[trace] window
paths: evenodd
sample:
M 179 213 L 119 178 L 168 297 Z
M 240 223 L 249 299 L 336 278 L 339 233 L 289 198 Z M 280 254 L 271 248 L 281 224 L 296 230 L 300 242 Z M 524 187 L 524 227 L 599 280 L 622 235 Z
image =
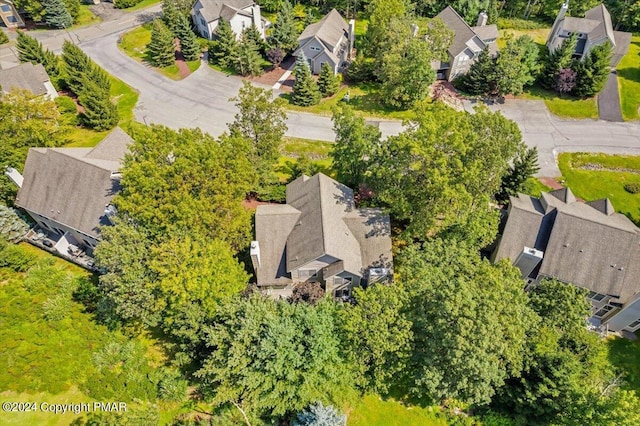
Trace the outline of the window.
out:
M 635 321 L 630 324 L 627 328 L 632 329 L 636 327 L 640 326 L 640 319 L 639 319 Z
M 305 278 L 314 276 L 317 274 L 317 270 L 316 269 L 313 269 L 309 270 L 299 270 L 298 274 L 299 276 L 299 278 Z
M 596 317 L 597 317 L 601 318 L 608 314 L 613 308 L 614 307 L 610 305 L 606 305 L 604 306 L 593 315 Z
M 7 12 L 11 11 L 11 7 L 8 5 L 1 5 L 0 8 L 3 12 Z
M 590 291 L 587 297 L 592 300 L 597 301 L 602 301 L 606 296 L 607 295 L 597 293 L 592 291 Z
M 320 48 L 316 46 L 310 46 L 310 50 L 315 51 L 319 51 L 317 52 L 321 51 L 321 48 Z
M 347 298 L 350 296 L 351 292 L 351 290 L 349 289 L 344 289 L 340 290 L 336 290 L 335 293 L 335 297 L 338 298 Z

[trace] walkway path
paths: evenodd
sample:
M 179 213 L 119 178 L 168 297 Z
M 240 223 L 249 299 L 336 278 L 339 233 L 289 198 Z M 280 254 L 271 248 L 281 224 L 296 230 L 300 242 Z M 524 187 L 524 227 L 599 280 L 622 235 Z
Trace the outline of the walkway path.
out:
M 623 122 L 621 110 L 620 99 L 617 76 L 616 72 L 612 71 L 609 75 L 605 86 L 598 96 L 598 101 L 599 119 L 614 122 Z

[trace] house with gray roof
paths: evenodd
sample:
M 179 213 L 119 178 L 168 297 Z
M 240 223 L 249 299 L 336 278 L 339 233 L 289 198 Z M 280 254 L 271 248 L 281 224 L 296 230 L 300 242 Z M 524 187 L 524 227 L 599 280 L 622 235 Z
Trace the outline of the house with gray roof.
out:
M 48 75 L 42 64 L 34 64 L 27 62 L 14 67 L 6 69 L 0 69 L 0 86 L 3 93 L 8 93 L 15 89 L 27 90 L 36 95 L 46 96 L 50 99 L 55 99 L 58 95 L 56 89 L 52 84 Z
M 0 0 L 0 19 L 6 28 L 17 28 L 24 27 L 25 25 L 24 21 L 18 12 L 12 0 Z
M 539 198 L 520 194 L 516 197 L 511 197 L 506 220 L 493 256 L 494 260 L 508 259 L 518 268 L 529 285 L 535 285 L 545 278 L 551 278 L 586 289 L 593 308 L 591 322 L 595 325 L 614 331 L 626 330 L 632 332 L 640 330 L 640 229 L 625 216 L 616 212 L 607 198 L 586 203 L 578 201 L 568 188 L 545 193 Z
M 254 25 L 264 40 L 265 32 L 269 25 L 268 21 L 262 18 L 260 6 L 252 0 L 197 0 L 193 6 L 191 12 L 192 18 L 197 32 L 203 37 L 210 39 L 214 39 L 216 30 L 221 18 L 229 23 L 237 38 L 240 39 L 243 30 Z
M 441 20 L 445 26 L 454 32 L 454 39 L 447 51 L 448 57 L 448 61 L 433 61 L 431 65 L 436 72 L 437 78 L 451 81 L 467 72 L 471 66 L 477 59 L 483 50 L 488 49 L 494 56 L 497 52 L 497 46 L 496 41 L 498 37 L 498 30 L 496 25 L 487 25 L 488 15 L 483 12 L 479 14 L 476 26 L 472 27 L 467 24 L 464 20 L 451 6 L 448 6 L 435 17 Z
M 387 279 L 393 271 L 392 260 L 389 216 L 379 209 L 369 208 L 356 208 L 352 189 L 320 173 L 312 177 L 302 176 L 286 186 L 286 205 L 258 205 L 255 217 L 256 240 L 251 243 L 251 256 L 258 287 L 275 297 L 289 297 L 296 283 L 321 282 L 327 293 L 339 297 L 349 297 L 353 287 Z
M 133 141 L 122 129 L 116 128 L 96 146 L 92 148 L 30 148 L 21 176 L 15 169 L 9 169 L 7 174 L 20 187 L 14 204 L 26 211 L 36 223 L 36 232 L 32 234 L 32 241 L 49 240 L 48 245 L 63 256 L 91 255 L 100 238 L 100 226 L 109 225 L 111 216 L 116 212 L 110 201 L 120 190 L 120 168 L 129 144 Z
M 299 57 L 302 53 L 308 60 L 312 74 L 319 74 L 324 63 L 328 63 L 335 75 L 347 66 L 354 43 L 355 20 L 351 20 L 347 23 L 336 9 L 332 9 L 328 14 L 324 16 L 321 20 L 306 27 L 298 39 L 298 46 L 292 56 Z
M 610 14 L 603 3 L 587 11 L 584 18 L 566 16 L 569 5 L 568 0 L 566 0 L 561 7 L 555 21 L 546 43 L 550 52 L 555 51 L 566 39 L 575 34 L 578 38 L 574 57 L 584 59 L 593 47 L 609 42 L 613 48 L 613 52 L 610 65 L 615 68 L 628 51 L 630 45 L 632 34 L 626 32 L 614 31 Z

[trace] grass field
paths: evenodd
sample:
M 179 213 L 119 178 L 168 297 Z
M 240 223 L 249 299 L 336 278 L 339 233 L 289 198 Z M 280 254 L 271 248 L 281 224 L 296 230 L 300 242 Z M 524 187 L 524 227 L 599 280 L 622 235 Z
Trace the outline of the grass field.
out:
M 523 35 L 528 35 L 532 37 L 536 43 L 540 45 L 541 47 L 545 45 L 548 36 L 551 28 L 540 28 L 538 29 L 528 29 L 524 30 L 516 29 L 503 29 L 499 30 L 499 37 L 497 41 L 498 47 L 501 48 L 505 46 L 506 44 L 507 37 L 517 38 Z
M 617 72 L 620 92 L 622 113 L 625 120 L 636 120 L 640 119 L 638 112 L 640 105 L 640 35 L 634 35 L 628 53 L 621 61 L 617 68 Z
M 151 23 L 147 23 L 128 32 L 121 36 L 118 46 L 123 51 L 129 56 L 140 62 L 147 63 L 147 58 L 145 53 L 146 47 L 151 39 Z M 179 68 L 175 64 L 170 66 L 162 68 L 157 68 L 153 67 L 153 69 L 174 80 L 181 80 Z M 186 63 L 192 73 L 199 68 L 201 61 L 197 60 Z
M 551 191 L 551 188 L 544 184 L 539 180 L 535 178 L 531 177 L 525 181 L 523 190 L 522 192 L 529 195 L 536 197 L 540 197 L 542 192 L 546 192 Z
M 89 5 L 85 4 L 81 4 L 80 7 L 78 16 L 77 21 L 70 29 L 75 29 L 81 27 L 95 24 L 101 22 L 101 18 L 93 14 L 89 8 Z
M 619 338 L 612 338 L 607 341 L 609 352 L 609 360 L 622 371 L 626 372 L 625 379 L 625 383 L 622 387 L 625 389 L 634 390 L 640 395 L 640 340 L 635 341 L 631 341 L 627 339 Z
M 587 118 L 598 119 L 598 110 L 596 98 L 580 99 L 569 96 L 562 96 L 555 92 L 544 89 L 535 84 L 533 87 L 527 88 L 523 94 L 518 97 L 528 99 L 536 99 L 543 100 L 550 112 L 560 117 L 568 118 L 583 119 Z
M 579 197 L 587 201 L 605 198 L 609 198 L 616 210 L 626 215 L 636 223 L 640 225 L 640 194 L 630 194 L 622 186 L 627 183 L 640 183 L 640 156 L 614 156 L 602 154 L 578 153 L 561 153 L 558 158 L 559 165 L 565 184 Z M 608 170 L 586 170 L 579 168 L 587 164 L 600 166 Z M 629 169 L 624 171 L 617 171 L 612 169 Z
M 307 107 L 296 106 L 289 103 L 289 94 L 280 95 L 287 101 L 286 107 L 291 110 L 311 113 L 328 116 L 332 116 L 332 108 L 336 105 L 342 102 L 345 95 L 349 94 L 350 98 L 349 105 L 353 107 L 356 113 L 361 116 L 403 120 L 415 118 L 415 113 L 413 110 L 399 111 L 387 108 L 381 104 L 378 93 L 378 85 L 374 83 L 360 83 L 362 84 L 343 85 L 336 95 L 322 100 L 319 104 Z
M 329 156 L 333 144 L 328 142 L 319 141 L 289 137 L 285 137 L 280 150 L 281 156 L 279 159 L 276 171 L 281 180 L 286 181 L 289 179 L 292 173 L 292 169 L 301 157 L 305 157 L 316 167 L 326 175 L 333 176 L 333 172 L 331 169 L 331 160 Z
M 141 2 L 129 8 L 123 10 L 130 11 L 135 11 L 149 7 L 158 3 L 162 0 L 142 0 Z
M 424 408 L 416 406 L 408 407 L 398 402 L 391 400 L 384 401 L 377 396 L 369 395 L 361 399 L 359 403 L 348 410 L 347 426 L 406 426 L 410 425 L 431 426 L 447 426 L 447 421 L 438 414 L 438 408 Z
M 134 120 L 133 110 L 138 100 L 138 93 L 127 84 L 115 77 L 109 76 L 111 83 L 111 93 L 112 99 L 116 101 L 120 118 L 119 125 L 125 127 Z M 69 143 L 65 146 L 70 147 L 92 147 L 98 144 L 109 132 L 98 132 L 82 127 L 74 127 L 67 137 Z

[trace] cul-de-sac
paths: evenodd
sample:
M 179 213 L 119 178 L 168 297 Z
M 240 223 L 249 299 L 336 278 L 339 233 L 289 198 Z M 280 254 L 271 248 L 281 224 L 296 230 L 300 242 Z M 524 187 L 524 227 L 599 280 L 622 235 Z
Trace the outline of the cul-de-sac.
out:
M 640 417 L 640 0 L 0 0 L 0 425 L 227 426 L 638 426 Z

